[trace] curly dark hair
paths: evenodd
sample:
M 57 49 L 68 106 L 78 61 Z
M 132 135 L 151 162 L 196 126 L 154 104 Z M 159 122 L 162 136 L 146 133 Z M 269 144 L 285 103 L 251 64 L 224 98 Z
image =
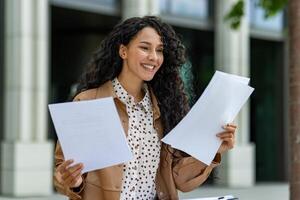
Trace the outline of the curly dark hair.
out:
M 89 89 L 99 87 L 107 81 L 112 80 L 120 74 L 122 67 L 122 60 L 119 54 L 119 48 L 121 44 L 126 45 L 134 38 L 139 31 L 146 27 L 154 28 L 161 37 L 163 45 L 163 51 L 164 61 L 152 80 L 147 83 L 153 90 L 157 98 L 161 114 L 162 122 L 164 126 L 164 136 L 185 116 L 189 109 L 187 98 L 184 89 L 182 80 L 179 74 L 180 67 L 185 63 L 185 48 L 172 27 L 166 23 L 162 22 L 160 18 L 153 16 L 146 16 L 144 17 L 134 17 L 126 20 L 116 25 L 110 33 L 101 43 L 99 48 L 94 53 L 86 71 L 81 78 L 77 90 L 76 94 Z

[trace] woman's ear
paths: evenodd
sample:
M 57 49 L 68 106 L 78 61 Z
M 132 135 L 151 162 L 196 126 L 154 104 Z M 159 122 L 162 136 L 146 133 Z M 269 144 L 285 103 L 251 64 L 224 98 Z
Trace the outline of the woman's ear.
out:
M 121 44 L 119 48 L 119 55 L 122 59 L 126 59 L 127 57 L 127 47 L 125 45 Z

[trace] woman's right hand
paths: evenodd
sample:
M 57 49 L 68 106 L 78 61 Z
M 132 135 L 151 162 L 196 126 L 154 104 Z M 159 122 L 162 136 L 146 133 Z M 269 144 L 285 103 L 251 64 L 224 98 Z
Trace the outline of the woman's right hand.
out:
M 55 172 L 55 176 L 58 182 L 64 186 L 70 188 L 74 188 L 78 187 L 82 184 L 83 180 L 81 174 L 82 176 L 83 165 L 82 163 L 78 163 L 74 165 L 70 165 L 74 162 L 71 158 L 71 160 L 67 160 L 62 163 L 56 168 Z

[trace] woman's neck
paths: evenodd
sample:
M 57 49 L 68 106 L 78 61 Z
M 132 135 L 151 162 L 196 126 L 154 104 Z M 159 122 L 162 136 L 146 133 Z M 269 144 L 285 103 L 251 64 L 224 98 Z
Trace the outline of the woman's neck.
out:
M 142 88 L 144 82 L 136 79 L 135 78 L 131 78 L 127 76 L 122 75 L 122 73 L 117 77 L 118 79 L 118 80 L 123 87 L 128 93 L 129 94 L 134 97 L 135 102 L 138 102 L 142 100 L 144 96 L 144 92 Z

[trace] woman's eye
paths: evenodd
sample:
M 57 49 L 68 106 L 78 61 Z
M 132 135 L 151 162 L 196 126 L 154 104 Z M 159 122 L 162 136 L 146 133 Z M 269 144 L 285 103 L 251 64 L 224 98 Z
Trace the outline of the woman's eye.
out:
M 157 49 L 156 51 L 160 53 L 164 52 L 163 51 L 163 49 Z
M 144 50 L 148 50 L 148 47 L 143 46 L 139 47 Z

